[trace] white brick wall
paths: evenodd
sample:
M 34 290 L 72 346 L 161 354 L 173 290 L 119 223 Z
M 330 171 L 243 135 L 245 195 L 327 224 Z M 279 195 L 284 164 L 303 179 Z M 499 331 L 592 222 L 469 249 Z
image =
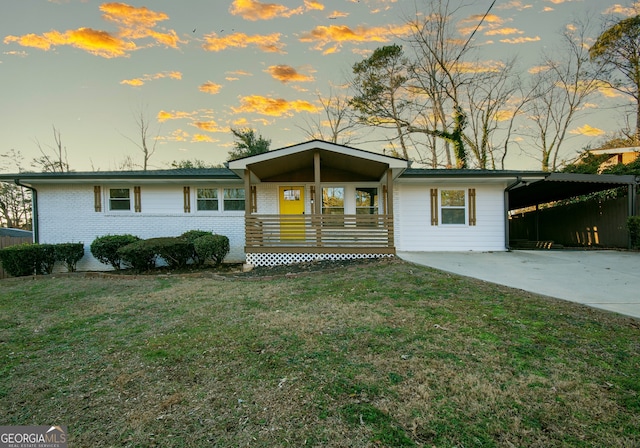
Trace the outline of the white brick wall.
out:
M 177 236 L 188 230 L 204 230 L 227 236 L 230 241 L 231 250 L 225 259 L 226 262 L 241 262 L 245 260 L 244 249 L 244 211 L 222 212 L 196 212 L 195 188 L 191 187 L 191 213 L 184 213 L 182 184 L 163 186 L 158 185 L 148 186 L 142 185 L 141 192 L 142 213 L 108 211 L 108 187 L 102 186 L 102 212 L 95 212 L 93 185 L 42 185 L 37 188 L 38 192 L 39 238 L 41 243 L 51 243 L 82 242 L 85 246 L 85 256 L 78 264 L 78 270 L 110 270 L 109 266 L 99 263 L 90 253 L 89 246 L 96 237 L 112 234 L 120 234 L 129 233 L 145 239 L 154 237 Z
M 85 256 L 78 264 L 79 270 L 109 270 L 109 266 L 100 263 L 91 256 L 89 246 L 96 237 L 112 234 L 128 233 L 144 238 L 179 235 L 188 230 L 204 230 L 227 236 L 230 241 L 231 250 L 224 261 L 231 262 L 245 262 L 244 245 L 244 211 L 223 211 L 197 212 L 196 188 L 224 188 L 224 185 L 191 186 L 191 213 L 184 213 L 183 184 L 165 184 L 142 185 L 141 192 L 142 213 L 109 211 L 109 185 L 102 185 L 102 212 L 95 212 L 93 184 L 42 185 L 38 187 L 39 235 L 41 243 L 83 242 L 85 246 Z M 471 185 L 467 184 L 445 185 L 447 189 L 476 187 L 477 226 L 446 225 L 430 226 L 430 189 L 444 187 L 438 183 L 398 183 L 394 189 L 395 227 L 396 248 L 400 251 L 492 251 L 505 250 L 504 185 L 498 184 Z M 258 214 L 279 214 L 278 184 L 265 184 L 257 185 Z M 306 213 L 310 213 L 309 186 L 305 185 Z M 238 184 L 226 186 L 237 188 Z

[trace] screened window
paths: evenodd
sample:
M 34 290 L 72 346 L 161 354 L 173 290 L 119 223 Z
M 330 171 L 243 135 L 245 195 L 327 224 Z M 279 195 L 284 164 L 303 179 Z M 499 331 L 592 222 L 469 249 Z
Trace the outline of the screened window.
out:
M 218 189 L 204 188 L 197 188 L 197 211 L 219 211 L 218 202 Z
M 324 187 L 322 190 L 323 203 L 322 204 L 322 214 L 331 214 L 335 215 L 340 214 L 344 214 L 344 187 Z
M 441 199 L 441 220 L 442 224 L 466 224 L 465 190 L 441 190 L 440 201 Z
M 224 191 L 224 211 L 245 211 L 245 192 L 244 188 L 225 188 Z
M 109 190 L 109 209 L 117 211 L 120 210 L 131 210 L 131 204 L 130 189 L 126 188 L 113 188 Z
M 356 188 L 356 214 L 378 214 L 378 188 Z

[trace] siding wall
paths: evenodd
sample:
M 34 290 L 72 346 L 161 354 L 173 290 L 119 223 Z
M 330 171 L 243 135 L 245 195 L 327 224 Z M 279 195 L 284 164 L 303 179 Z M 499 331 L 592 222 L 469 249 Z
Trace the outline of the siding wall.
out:
M 506 185 L 449 184 L 421 183 L 401 183 L 396 185 L 394 190 L 395 226 L 396 247 L 398 251 L 505 251 L 505 227 L 506 217 L 504 209 L 504 191 Z M 435 226 L 431 225 L 431 188 L 446 189 L 461 189 L 476 188 L 477 226 L 441 224 Z
M 41 243 L 83 242 L 85 246 L 85 256 L 78 264 L 78 270 L 109 270 L 109 266 L 100 263 L 92 257 L 89 248 L 92 241 L 98 236 L 129 233 L 145 239 L 154 237 L 177 236 L 188 230 L 204 230 L 227 236 L 230 241 L 231 250 L 224 261 L 235 262 L 244 261 L 244 211 L 222 212 L 196 212 L 195 186 L 191 186 L 191 213 L 184 213 L 182 184 L 173 184 L 168 186 L 152 185 L 142 185 L 141 192 L 142 213 L 108 211 L 108 187 L 103 187 L 103 212 L 94 212 L 94 196 L 93 185 L 42 185 L 38 187 L 39 235 Z

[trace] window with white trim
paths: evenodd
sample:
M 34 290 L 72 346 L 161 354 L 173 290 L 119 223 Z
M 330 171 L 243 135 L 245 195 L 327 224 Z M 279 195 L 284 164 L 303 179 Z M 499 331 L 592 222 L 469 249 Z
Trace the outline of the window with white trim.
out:
M 450 224 L 466 224 L 466 190 L 460 189 L 454 190 L 440 190 L 440 206 L 441 222 L 443 225 Z
M 109 188 L 109 211 L 131 211 L 131 192 L 129 188 Z
M 431 225 L 436 226 L 440 224 L 449 225 L 463 225 L 476 226 L 477 222 L 476 197 L 476 188 L 462 189 L 441 189 L 431 188 Z
M 225 188 L 223 195 L 223 209 L 226 211 L 245 211 L 245 188 Z
M 197 211 L 219 211 L 218 188 L 197 188 Z

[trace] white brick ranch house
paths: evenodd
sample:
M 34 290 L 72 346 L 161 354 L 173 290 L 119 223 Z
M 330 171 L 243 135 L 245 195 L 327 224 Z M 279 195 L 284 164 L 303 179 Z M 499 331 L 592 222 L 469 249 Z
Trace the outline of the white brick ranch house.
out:
M 0 175 L 0 180 L 13 182 L 32 188 L 34 200 L 34 241 L 42 243 L 84 242 L 85 256 L 78 265 L 79 270 L 110 269 L 90 256 L 89 246 L 95 238 L 103 235 L 129 233 L 144 238 L 179 235 L 188 230 L 206 230 L 229 237 L 231 250 L 225 261 L 267 265 L 311 260 L 390 256 L 399 251 L 502 251 L 508 249 L 507 195 L 510 189 L 545 178 L 549 173 L 502 171 L 412 169 L 406 160 L 321 141 L 315 140 L 228 162 L 227 168 L 107 172 L 31 173 Z

